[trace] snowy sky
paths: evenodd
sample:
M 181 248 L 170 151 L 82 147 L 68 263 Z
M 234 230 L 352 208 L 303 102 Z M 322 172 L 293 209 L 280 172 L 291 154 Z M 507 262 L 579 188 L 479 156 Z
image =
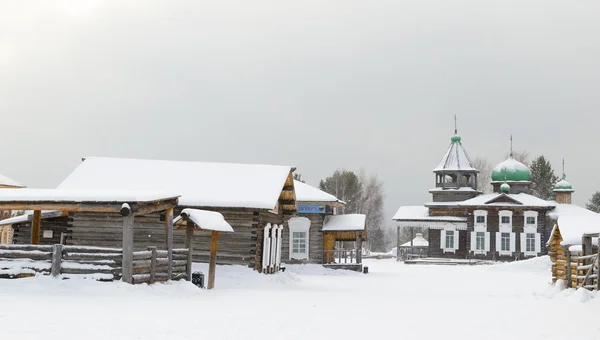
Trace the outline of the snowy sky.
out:
M 498 164 L 508 150 L 510 133 L 514 135 L 515 149 L 546 155 L 557 169 L 565 156 L 568 178 L 575 187 L 574 203 L 583 204 L 600 186 L 596 146 L 600 144 L 598 104 L 600 61 L 600 2 L 596 0 L 564 1 L 483 0 L 278 1 L 274 0 L 154 1 L 116 1 L 84 0 L 29 1 L 11 0 L 0 3 L 0 110 L 2 121 L 0 172 L 31 187 L 55 188 L 85 156 L 108 156 L 294 165 L 312 185 L 338 168 L 377 173 L 385 184 L 388 219 L 400 205 L 420 204 L 429 200 L 434 178 L 432 171 L 444 154 L 453 132 L 453 114 L 459 116 L 459 132 L 471 157 L 484 156 Z

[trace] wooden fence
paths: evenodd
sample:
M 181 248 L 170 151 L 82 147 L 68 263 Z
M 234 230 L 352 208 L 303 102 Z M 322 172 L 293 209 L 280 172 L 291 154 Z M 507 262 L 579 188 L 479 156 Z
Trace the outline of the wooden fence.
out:
M 334 250 L 323 250 L 325 260 L 326 259 L 333 259 L 334 262 L 340 264 L 344 264 L 348 263 L 353 264 L 358 264 L 362 263 L 362 254 L 356 249 L 338 249 Z
M 189 257 L 189 253 L 188 249 L 173 249 L 171 266 L 169 266 L 168 252 L 165 250 L 159 250 L 155 247 L 148 247 L 148 251 L 139 251 L 133 253 L 133 284 L 161 282 L 169 279 L 169 271 L 171 271 L 171 280 L 180 280 L 182 279 L 191 280 L 191 267 L 188 263 Z
M 120 280 L 122 276 L 122 270 L 123 252 L 121 248 L 90 247 L 82 246 L 65 246 L 59 244 L 55 245 L 0 245 L 0 278 L 20 278 L 33 276 L 37 274 L 59 276 L 66 278 L 82 277 L 94 279 L 100 281 L 113 281 Z M 168 252 L 164 250 L 158 250 L 154 247 L 149 247 L 147 251 L 133 252 L 134 284 L 141 283 L 151 283 L 168 280 L 170 270 L 172 280 L 187 279 L 191 276 L 191 260 L 187 249 L 173 249 L 173 260 L 169 266 Z

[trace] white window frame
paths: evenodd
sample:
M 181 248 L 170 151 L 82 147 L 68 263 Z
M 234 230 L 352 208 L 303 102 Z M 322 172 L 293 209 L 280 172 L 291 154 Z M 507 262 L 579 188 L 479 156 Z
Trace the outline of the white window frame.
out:
M 474 213 L 474 225 L 479 226 L 479 225 L 486 226 L 487 226 L 487 221 L 488 211 L 484 210 L 475 210 Z M 477 219 L 478 217 L 482 217 L 484 218 L 484 222 L 482 223 L 478 222 Z
M 460 232 L 456 227 L 452 226 L 446 226 L 445 228 L 440 231 L 440 247 L 443 251 L 445 253 L 455 253 L 457 252 L 455 251 L 459 249 L 460 237 L 459 239 L 460 233 L 459 235 Z M 453 232 L 453 247 L 449 248 L 446 247 L 446 235 L 447 231 L 449 231 Z
M 474 225 L 474 229 L 471 233 L 471 250 L 474 254 L 478 254 L 485 255 L 490 251 L 490 233 L 485 225 Z M 484 250 L 477 249 L 477 233 L 484 233 Z
M 499 230 L 496 234 L 496 250 L 500 256 L 512 256 L 516 251 L 516 235 L 513 231 L 513 212 L 506 210 L 502 210 L 498 212 L 499 218 Z M 509 244 L 509 251 L 502 250 L 502 233 L 510 233 Z M 509 223 L 502 223 L 502 217 L 509 217 Z
M 289 260 L 309 260 L 309 251 L 310 245 L 309 241 L 310 227 L 311 223 L 309 219 L 305 217 L 295 217 L 288 220 L 289 238 Z M 295 233 L 302 232 L 306 233 L 304 239 L 306 246 L 304 253 L 293 253 L 293 245 L 294 239 L 292 234 Z
M 523 233 L 520 234 L 521 240 L 520 244 L 521 250 L 525 257 L 531 257 L 538 256 L 541 252 L 541 234 L 537 230 L 537 225 L 533 226 L 534 225 L 525 225 Z M 527 251 L 527 234 L 534 234 L 535 236 L 534 251 Z
M 524 214 L 524 227 L 533 226 L 537 228 L 538 218 L 538 212 L 536 211 L 525 211 Z M 533 217 L 534 219 L 534 223 L 532 224 L 527 223 L 527 219 Z

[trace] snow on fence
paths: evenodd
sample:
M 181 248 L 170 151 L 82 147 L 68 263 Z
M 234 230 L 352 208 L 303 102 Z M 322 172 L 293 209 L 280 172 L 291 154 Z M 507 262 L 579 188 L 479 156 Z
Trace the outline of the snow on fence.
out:
M 58 244 L 56 245 L 0 245 L 0 278 L 14 279 L 34 276 L 37 274 L 59 276 L 66 278 L 84 277 L 101 281 L 113 281 L 122 279 L 122 270 L 123 252 L 121 248 L 88 247 L 82 246 L 65 246 Z M 187 279 L 191 269 L 188 265 L 188 249 L 173 249 L 173 260 L 169 266 L 168 252 L 164 250 L 158 250 L 154 247 L 149 247 L 148 251 L 133 252 L 133 283 L 151 283 L 161 281 L 167 281 L 171 270 L 171 280 Z
M 361 260 L 362 256 L 358 253 L 356 249 L 337 249 L 333 250 L 323 250 L 324 255 L 324 259 L 333 259 L 334 262 L 338 264 L 347 264 L 345 263 L 354 264 L 358 264 L 362 262 Z
M 267 224 L 264 229 L 263 234 L 263 247 L 262 268 L 262 272 L 270 274 L 278 272 L 280 270 L 281 262 L 282 237 L 283 229 L 283 225 L 275 225 Z

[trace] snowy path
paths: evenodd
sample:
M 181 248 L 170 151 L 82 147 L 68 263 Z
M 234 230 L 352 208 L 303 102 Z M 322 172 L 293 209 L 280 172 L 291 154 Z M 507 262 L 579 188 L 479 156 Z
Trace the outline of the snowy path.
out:
M 585 292 L 566 291 L 558 292 L 549 286 L 548 260 L 544 258 L 519 263 L 477 267 L 404 265 L 393 260 L 368 261 L 369 275 L 327 270 L 317 266 L 292 266 L 285 273 L 269 276 L 259 275 L 240 267 L 217 267 L 217 289 L 211 292 L 200 290 L 188 283 L 134 287 L 119 283 L 109 284 L 78 280 L 62 281 L 45 278 L 0 281 L 0 320 L 2 339 L 319 339 L 464 339 L 567 339 L 578 333 L 578 339 L 600 339 L 600 301 Z M 557 310 L 567 311 L 569 315 L 556 315 Z

